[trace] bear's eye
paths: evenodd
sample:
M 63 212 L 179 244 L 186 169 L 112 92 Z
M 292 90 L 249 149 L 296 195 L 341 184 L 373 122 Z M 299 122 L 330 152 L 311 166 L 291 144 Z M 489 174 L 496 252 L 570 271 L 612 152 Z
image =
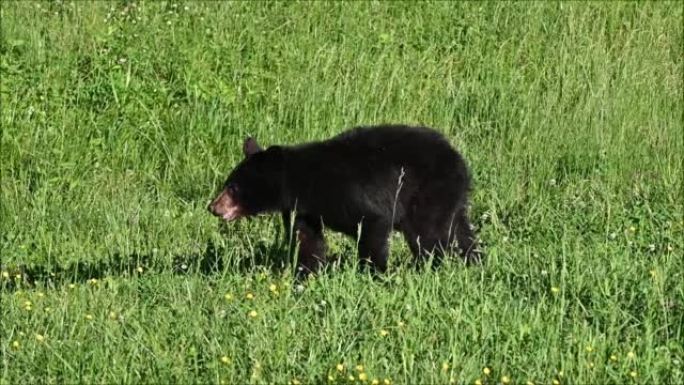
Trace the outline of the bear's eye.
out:
M 231 183 L 227 186 L 226 187 L 227 191 L 233 196 L 237 194 L 238 190 L 237 186 L 236 185 Z

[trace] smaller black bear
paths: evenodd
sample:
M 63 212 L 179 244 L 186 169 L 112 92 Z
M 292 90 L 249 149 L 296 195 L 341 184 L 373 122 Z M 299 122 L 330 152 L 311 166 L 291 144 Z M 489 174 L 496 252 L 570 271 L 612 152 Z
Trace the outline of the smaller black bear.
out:
M 441 134 L 429 128 L 397 125 L 372 127 L 358 127 L 325 141 L 292 146 L 273 146 L 263 151 L 251 137 L 245 140 L 243 147 L 245 158 L 229 175 L 220 194 L 208 206 L 209 212 L 228 221 L 267 212 L 281 212 L 290 239 L 291 213 L 296 212 L 294 226 L 300 243 L 298 259 L 298 274 L 303 275 L 316 271 L 325 261 L 324 227 L 358 238 L 358 252 L 363 266 L 368 265 L 382 273 L 387 267 L 389 233 L 394 229 L 402 232 L 414 256 L 420 261 L 428 254 L 434 255 L 434 262 L 439 264 L 445 252 L 456 243 L 465 262 L 479 262 L 480 257 L 468 219 L 466 206 L 470 184 L 467 168 L 463 159 Z

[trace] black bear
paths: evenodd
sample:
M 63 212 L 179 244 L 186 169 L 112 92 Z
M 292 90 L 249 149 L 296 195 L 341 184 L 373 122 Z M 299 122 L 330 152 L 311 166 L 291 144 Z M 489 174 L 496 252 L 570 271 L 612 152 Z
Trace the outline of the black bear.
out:
M 416 260 L 423 260 L 426 255 L 434 255 L 434 263 L 440 263 L 445 250 L 449 250 L 456 243 L 465 262 L 479 262 L 480 257 L 467 216 L 467 202 L 470 183 L 467 167 L 463 159 L 441 134 L 429 128 L 398 125 L 384 125 L 373 127 L 357 127 L 328 140 L 292 146 L 272 146 L 263 151 L 252 137 L 245 140 L 243 147 L 245 158 L 229 175 L 220 194 L 207 207 L 211 213 L 228 221 L 267 212 L 281 212 L 290 240 L 291 213 L 296 213 L 293 225 L 299 239 L 298 274 L 306 275 L 317 270 L 325 261 L 324 227 L 358 238 L 358 252 L 362 266 L 370 265 L 375 271 L 384 272 L 387 266 L 389 233 L 394 229 L 402 232 Z

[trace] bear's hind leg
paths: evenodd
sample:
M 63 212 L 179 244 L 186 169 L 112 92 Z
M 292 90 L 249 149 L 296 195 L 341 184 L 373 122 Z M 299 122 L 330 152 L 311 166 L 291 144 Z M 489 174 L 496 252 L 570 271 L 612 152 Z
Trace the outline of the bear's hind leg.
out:
M 382 221 L 363 221 L 358 247 L 358 252 L 360 260 L 360 266 L 362 269 L 370 266 L 374 273 L 384 273 L 387 269 L 387 263 L 389 252 L 388 241 L 390 230 L 390 226 L 386 223 Z
M 440 215 L 439 219 L 429 216 L 424 215 L 419 217 L 407 218 L 407 221 L 400 228 L 409 247 L 414 257 L 416 267 L 421 268 L 432 256 L 432 267 L 435 268 L 441 265 L 444 258 L 445 252 L 449 250 L 450 246 L 453 241 L 450 235 L 451 225 L 451 221 L 445 216 Z
M 466 210 L 463 208 L 457 212 L 454 222 L 454 231 L 458 245 L 459 253 L 467 265 L 468 264 L 476 264 L 481 262 L 482 256 L 480 250 L 477 248 L 475 236 L 471 228 L 470 222 L 467 217 Z
M 283 237 L 284 243 L 290 247 L 293 241 L 292 236 L 293 224 L 291 221 L 292 218 L 291 211 L 287 210 L 282 210 L 281 214 L 283 225 Z

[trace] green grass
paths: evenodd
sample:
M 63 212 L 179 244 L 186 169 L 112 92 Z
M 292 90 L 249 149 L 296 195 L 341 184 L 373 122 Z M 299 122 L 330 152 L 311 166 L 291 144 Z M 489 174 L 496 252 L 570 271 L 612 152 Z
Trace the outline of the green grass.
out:
M 1 2 L 2 134 L 0 156 L 0 252 L 3 273 L 0 332 L 0 383 L 290 383 L 348 382 L 361 363 L 369 385 L 374 378 L 398 384 L 500 382 L 505 375 L 515 383 L 684 383 L 684 245 L 683 194 L 682 5 L 674 2 L 619 3 L 374 3 L 22 2 Z M 204 208 L 229 170 L 241 159 L 240 143 L 246 135 L 255 135 L 262 144 L 289 144 L 327 138 L 351 126 L 384 122 L 427 124 L 442 130 L 467 158 L 475 179 L 471 213 L 486 246 L 487 262 L 481 267 L 465 268 L 455 261 L 433 272 L 415 272 L 410 266 L 410 252 L 399 236 L 392 239 L 391 271 L 380 281 L 355 272 L 354 241 L 328 233 L 332 251 L 341 257 L 328 272 L 308 282 L 303 292 L 292 291 L 292 263 L 278 250 L 278 217 L 265 217 L 221 226 Z

